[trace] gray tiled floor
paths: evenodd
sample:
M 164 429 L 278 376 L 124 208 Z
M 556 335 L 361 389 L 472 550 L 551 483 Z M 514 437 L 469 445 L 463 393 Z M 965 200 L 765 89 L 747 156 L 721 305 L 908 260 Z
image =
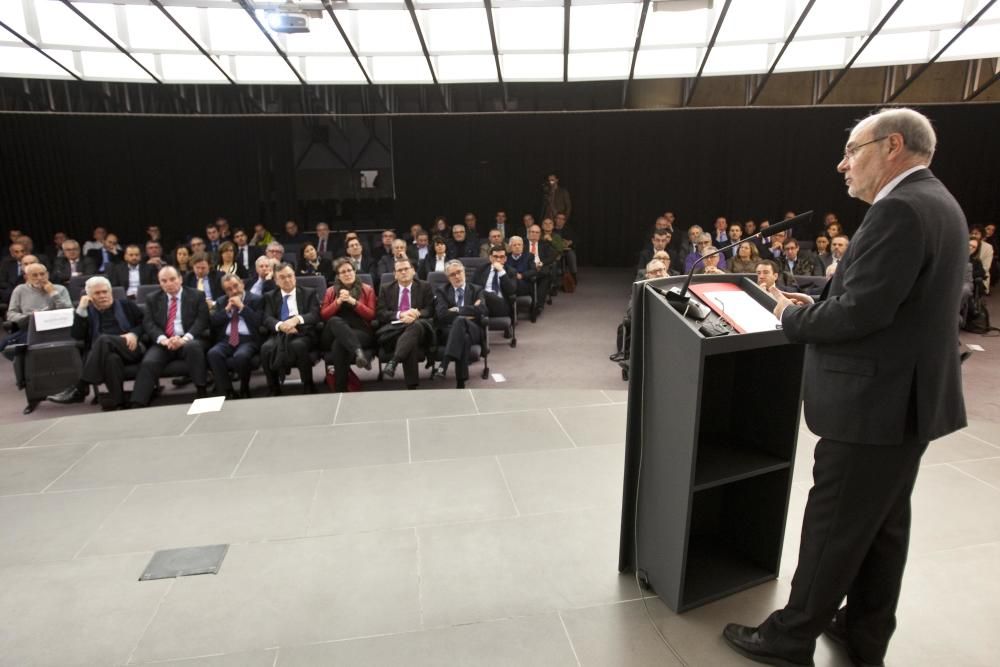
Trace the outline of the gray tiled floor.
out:
M 678 616 L 653 597 L 643 604 L 633 578 L 617 574 L 625 409 L 623 391 L 476 390 L 285 397 L 228 403 L 220 414 L 189 417 L 183 405 L 143 410 L 141 420 L 118 413 L 5 425 L 0 436 L 0 666 L 168 664 L 186 667 L 252 667 L 322 665 L 705 665 L 710 667 L 747 664 L 724 647 L 718 635 L 726 621 L 757 622 L 785 599 L 795 562 L 815 436 L 801 432 L 780 578 Z M 913 545 L 889 665 L 994 665 L 1000 646 L 994 627 L 1000 604 L 1000 426 L 975 420 L 968 429 L 931 444 L 915 491 Z M 223 542 L 232 544 L 219 574 L 151 582 L 137 580 L 154 549 Z M 816 653 L 817 666 L 847 667 L 841 651 L 821 638 Z

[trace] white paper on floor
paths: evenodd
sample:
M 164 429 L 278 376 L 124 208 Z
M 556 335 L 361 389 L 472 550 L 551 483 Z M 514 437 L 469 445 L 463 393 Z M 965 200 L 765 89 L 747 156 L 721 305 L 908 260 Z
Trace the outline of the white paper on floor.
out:
M 495 382 L 500 383 L 504 382 L 506 381 L 505 376 L 499 373 L 493 373 L 492 378 Z
M 985 348 L 977 344 L 967 344 L 966 346 L 971 350 L 979 352 L 981 352 L 985 351 Z
M 217 412 L 221 410 L 225 400 L 225 395 L 205 398 L 197 399 L 192 402 L 187 415 L 193 415 L 211 412 Z

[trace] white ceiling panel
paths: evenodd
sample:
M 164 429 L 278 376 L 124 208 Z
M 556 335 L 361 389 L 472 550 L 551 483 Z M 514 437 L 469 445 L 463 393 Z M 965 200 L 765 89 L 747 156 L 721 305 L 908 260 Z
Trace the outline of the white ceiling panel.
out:
M 780 72 L 801 71 L 823 69 L 833 69 L 843 67 L 853 54 L 851 47 L 853 39 L 840 37 L 826 39 L 794 40 L 788 47 L 775 67 L 775 71 Z
M 310 31 L 306 33 L 285 34 L 272 31 L 266 21 L 266 12 L 257 11 L 258 18 L 263 14 L 261 22 L 286 53 L 292 55 L 333 54 L 350 54 L 347 46 L 332 20 L 327 15 L 317 18 L 311 18 L 309 24 Z
M 469 53 L 492 53 L 487 16 L 485 8 L 471 9 L 441 9 L 418 11 L 417 15 L 426 44 L 431 54 L 441 54 L 462 52 Z
M 227 83 L 226 77 L 203 55 L 172 54 L 162 54 L 160 58 L 160 71 L 164 80 L 169 83 Z M 219 63 L 225 68 L 228 63 L 228 58 L 225 63 Z
M 232 56 L 233 68 L 233 78 L 240 83 L 298 83 L 297 78 L 285 62 L 277 55 L 264 56 L 246 55 Z
M 244 10 L 234 5 L 233 9 L 212 7 L 205 10 L 208 26 L 210 44 L 213 52 L 232 53 L 250 53 L 257 52 L 267 54 L 274 54 L 274 49 L 254 22 Z
M 641 49 L 637 57 L 634 75 L 637 78 L 671 78 L 692 76 L 696 74 L 699 66 L 701 50 L 697 48 L 666 49 Z
M 573 53 L 569 53 L 568 70 L 568 78 L 573 81 L 623 79 L 627 77 L 630 68 L 632 51 L 616 51 Z
M 414 55 L 412 56 L 373 56 L 368 58 L 370 75 L 376 83 L 429 83 L 433 82 L 427 62 L 423 55 Z
M 564 12 L 562 7 L 503 7 L 494 9 L 494 23 L 497 36 L 498 48 L 501 53 L 516 51 L 528 52 L 533 51 L 563 50 Z
M 668 46 L 701 45 L 707 44 L 714 28 L 715 13 L 705 9 L 685 11 L 652 11 L 648 12 L 642 38 L 642 47 L 653 46 Z
M 374 10 L 367 12 L 354 12 L 355 25 L 357 33 L 355 44 L 359 53 L 366 54 L 409 53 L 414 54 L 422 54 L 422 50 L 412 22 L 409 12 L 404 10 Z
M 127 33 L 127 44 L 130 48 L 147 51 L 185 51 L 197 53 L 197 49 L 171 21 L 158 9 L 150 5 L 125 5 L 122 9 L 126 17 Z
M 61 68 L 43 55 L 35 50 L 27 46 L 20 46 L 0 45 L 0 76 L 9 77 L 43 78 L 72 79 L 72 77 Z
M 139 81 L 148 82 L 153 81 L 138 65 L 125 55 L 117 51 L 110 52 L 82 51 L 80 55 L 82 62 L 82 75 L 85 79 L 96 80 Z
M 440 82 L 446 83 L 469 82 L 497 82 L 497 76 L 495 58 L 491 55 L 442 55 L 435 58 L 436 73 Z
M 55 0 L 36 0 L 34 7 L 38 23 L 41 41 L 48 45 L 58 45 L 72 47 L 92 47 L 105 48 L 111 46 L 107 40 L 62 3 Z M 98 8 L 104 13 L 113 12 L 113 8 L 109 5 Z
M 855 66 L 860 67 L 878 66 L 894 64 L 905 64 L 927 62 L 932 54 L 931 33 L 927 31 L 905 33 L 879 34 L 872 40 L 856 61 Z
M 986 58 L 995 57 L 1000 41 L 1000 23 L 989 23 L 982 26 L 977 23 L 969 28 L 945 51 L 939 60 L 960 60 Z M 939 44 L 942 49 L 954 36 L 959 31 L 956 29 L 940 31 Z
M 304 77 L 310 84 L 340 84 L 365 83 L 364 75 L 352 56 L 311 56 L 303 59 L 304 63 L 302 71 Z
M 529 54 L 501 54 L 501 69 L 505 81 L 561 81 L 563 77 L 563 54 L 541 53 Z
M 757 41 L 783 41 L 786 35 L 785 22 L 786 24 L 787 0 L 733 0 L 719 33 L 717 43 L 722 44 L 734 42 Z
M 767 44 L 742 44 L 744 45 L 715 46 L 709 55 L 704 71 L 705 75 L 725 75 L 743 73 L 761 73 L 766 71 L 769 67 Z
M 21 3 L 15 2 L 0 2 L 0 20 L 8 26 L 22 35 L 22 36 L 29 37 L 25 22 Z M 11 43 L 24 44 L 21 40 L 7 30 L 0 28 L 0 43 Z
M 910 31 L 921 28 L 932 28 L 937 26 L 961 23 L 964 5 L 966 3 L 944 0 L 905 0 L 882 29 L 888 31 L 905 30 Z
M 817 0 L 797 32 L 797 37 L 861 34 L 867 32 L 871 24 L 871 0 Z M 800 14 L 804 8 L 805 0 L 798 0 L 796 8 Z
M 571 7 L 570 20 L 570 50 L 575 51 L 598 49 L 630 49 L 634 47 L 641 10 L 641 5 L 636 2 L 610 5 L 584 5 Z

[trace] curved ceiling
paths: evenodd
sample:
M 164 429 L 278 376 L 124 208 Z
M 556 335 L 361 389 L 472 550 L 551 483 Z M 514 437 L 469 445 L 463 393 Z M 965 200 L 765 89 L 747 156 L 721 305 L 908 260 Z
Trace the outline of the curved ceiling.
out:
M 580 81 L 670 78 L 823 70 L 1000 57 L 1000 4 L 993 0 L 572 0 L 302 0 L 293 4 L 310 18 L 308 34 L 275 33 L 268 25 L 269 14 L 281 3 L 261 0 L 3 0 L 0 4 L 0 77 L 165 83 L 312 84 L 371 84 Z

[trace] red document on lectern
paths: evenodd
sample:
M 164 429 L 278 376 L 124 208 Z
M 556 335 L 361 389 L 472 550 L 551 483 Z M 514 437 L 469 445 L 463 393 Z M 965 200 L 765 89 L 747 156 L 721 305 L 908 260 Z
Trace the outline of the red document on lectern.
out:
M 748 333 L 770 331 L 780 328 L 780 321 L 767 309 L 751 297 L 746 291 L 736 284 L 727 282 L 701 283 L 691 285 L 690 290 L 715 312 L 732 325 L 738 333 Z

